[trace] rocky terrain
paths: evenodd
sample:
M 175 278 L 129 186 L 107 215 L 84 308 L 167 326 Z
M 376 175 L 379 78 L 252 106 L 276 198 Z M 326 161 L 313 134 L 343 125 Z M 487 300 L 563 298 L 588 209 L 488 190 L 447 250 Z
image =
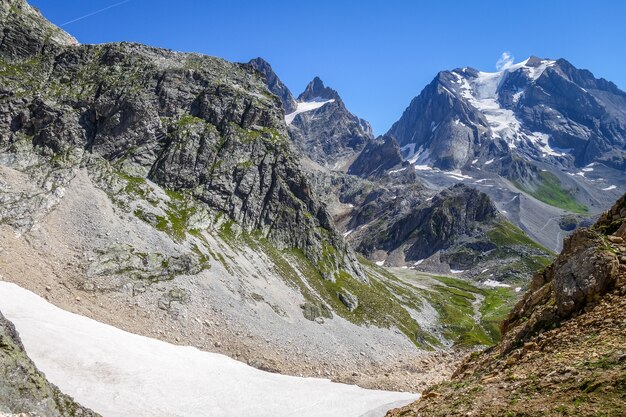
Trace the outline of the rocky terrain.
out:
M 325 86 L 317 77 L 298 98 L 302 108 L 286 116 L 291 138 L 302 153 L 302 163 L 318 194 L 328 206 L 337 226 L 343 233 L 345 238 L 357 251 L 371 260 L 390 266 L 405 266 L 435 273 L 459 273 L 480 281 L 525 285 L 528 275 L 547 263 L 552 255 L 549 250 L 524 237 L 523 232 L 508 222 L 507 216 L 497 214 L 497 208 L 488 196 L 474 184 L 463 187 L 452 187 L 454 180 L 465 180 L 463 173 L 452 174 L 447 185 L 426 182 L 419 178 L 413 162 L 407 159 L 395 137 L 391 134 L 374 139 L 370 136 L 359 141 L 359 147 L 352 146 L 352 135 L 359 119 L 346 111 L 336 91 Z M 254 62 L 264 75 L 269 89 L 280 97 L 285 94 L 285 87 L 267 63 L 257 58 Z M 475 216 L 473 204 L 480 206 L 481 213 Z M 337 124 L 330 123 L 328 117 L 342 122 Z M 466 207 L 466 198 L 476 199 Z M 339 155 L 345 163 L 336 164 Z M 577 225 L 582 219 L 570 218 Z
M 356 255 L 342 237 L 291 143 L 281 99 L 269 92 L 259 64 L 234 64 L 215 58 L 160 49 L 131 43 L 80 45 L 21 0 L 1 3 L 0 16 L 4 30 L 0 50 L 0 266 L 2 278 L 30 290 L 63 308 L 140 335 L 226 354 L 258 368 L 295 375 L 320 376 L 376 388 L 414 390 L 445 377 L 458 353 L 443 354 L 432 350 L 453 346 L 463 348 L 492 343 L 499 338 L 492 321 L 503 312 L 482 302 L 490 296 L 498 306 L 513 299 L 512 294 L 470 285 L 456 303 L 448 305 L 458 281 L 448 277 L 418 275 L 402 278 Z M 334 94 L 316 80 L 301 97 L 302 103 Z M 365 139 L 369 127 L 354 120 Z M 458 326 L 451 323 L 467 314 L 471 314 Z M 303 112 L 292 120 L 305 119 Z
M 372 129 L 368 122 L 359 118 L 348 111 L 342 99 L 336 91 L 324 85 L 321 79 L 316 77 L 298 97 L 298 109 L 291 113 L 285 110 L 291 139 L 302 155 L 325 167 L 337 170 L 345 170 L 358 153 L 373 139 Z
M 60 392 L 58 388 L 47 381 L 44 374 L 39 371 L 27 355 L 13 324 L 0 313 L 0 415 L 17 415 L 25 417 L 36 416 L 64 417 L 69 416 L 96 416 L 99 415 L 77 404 L 69 397 Z
M 470 355 L 456 371 L 451 381 L 431 387 L 424 395 L 422 400 L 406 408 L 389 412 L 389 416 L 509 415 L 513 416 L 532 415 L 595 415 L 620 416 L 626 413 L 626 198 L 625 195 L 590 228 L 579 229 L 566 239 L 563 251 L 551 265 L 535 274 L 530 288 L 502 324 L 503 339 L 499 344 L 484 351 Z

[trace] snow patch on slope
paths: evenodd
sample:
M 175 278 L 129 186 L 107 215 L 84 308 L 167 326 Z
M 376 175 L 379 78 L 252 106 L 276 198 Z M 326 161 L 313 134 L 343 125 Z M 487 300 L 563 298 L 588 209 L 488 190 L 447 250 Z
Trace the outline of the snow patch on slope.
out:
M 317 98 L 310 101 L 302 102 L 297 102 L 297 107 L 295 111 L 285 116 L 285 120 L 288 125 L 292 123 L 295 118 L 298 114 L 315 110 L 323 106 L 328 103 L 332 103 L 336 99 L 324 100 L 320 98 Z
M 299 378 L 260 371 L 223 355 L 201 351 L 192 347 L 178 346 L 123 331 L 88 318 L 61 310 L 38 296 L 12 283 L 0 282 L 0 310 L 17 328 L 27 353 L 49 380 L 80 403 L 107 417 L 224 416 L 356 416 L 369 415 L 373 417 L 383 416 L 389 408 L 406 405 L 420 396 L 415 394 L 369 390 L 316 378 Z

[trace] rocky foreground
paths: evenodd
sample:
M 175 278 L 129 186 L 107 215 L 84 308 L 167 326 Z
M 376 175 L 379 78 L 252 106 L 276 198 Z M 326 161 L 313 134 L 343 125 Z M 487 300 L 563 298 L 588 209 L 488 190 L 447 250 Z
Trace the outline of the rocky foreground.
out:
M 512 311 L 503 325 L 503 340 L 497 345 L 467 358 L 449 382 L 433 386 L 425 392 L 421 400 L 405 408 L 392 411 L 387 416 L 444 416 L 457 415 L 470 416 L 589 415 L 626 416 L 626 196 L 624 196 L 589 229 L 580 229 L 566 240 L 563 251 L 553 264 L 535 275 L 530 289 Z

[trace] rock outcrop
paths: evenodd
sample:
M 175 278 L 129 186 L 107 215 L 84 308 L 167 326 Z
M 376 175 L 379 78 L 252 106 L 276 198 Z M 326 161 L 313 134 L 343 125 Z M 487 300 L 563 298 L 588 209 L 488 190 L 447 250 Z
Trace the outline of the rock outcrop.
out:
M 513 309 L 502 325 L 503 339 L 498 345 L 468 357 L 456 372 L 451 381 L 430 388 L 416 404 L 390 412 L 388 416 L 501 415 L 623 415 L 626 411 L 624 399 L 626 392 L 626 363 L 624 353 L 626 342 L 626 194 L 591 227 L 575 231 L 565 242 L 563 251 L 551 265 L 536 274 L 528 291 Z
M 385 176 L 389 170 L 395 167 L 409 166 L 408 162 L 403 165 L 403 161 L 397 141 L 391 136 L 386 136 L 373 141 L 369 142 L 356 159 L 348 169 L 348 174 L 360 176 L 366 178 L 373 178 Z
M 77 404 L 72 398 L 60 392 L 58 388 L 46 380 L 46 376 L 37 369 L 26 353 L 15 327 L 0 312 L 0 415 L 17 415 L 27 417 L 45 416 L 54 417 L 94 417 L 99 415 Z

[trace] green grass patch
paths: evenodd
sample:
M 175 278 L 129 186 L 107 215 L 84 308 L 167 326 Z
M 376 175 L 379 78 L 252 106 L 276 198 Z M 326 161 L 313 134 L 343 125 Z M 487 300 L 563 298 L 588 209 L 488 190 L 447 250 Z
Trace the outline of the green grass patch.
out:
M 511 288 L 500 287 L 502 288 L 492 288 L 485 292 L 485 298 L 479 310 L 481 313 L 481 323 L 483 327 L 494 341 L 500 340 L 500 324 L 507 316 L 517 299 L 516 292 Z
M 588 208 L 576 201 L 571 191 L 565 190 L 559 179 L 553 174 L 542 170 L 539 174 L 540 178 L 539 182 L 533 189 L 523 186 L 520 182 L 514 181 L 515 186 L 519 189 L 526 192 L 539 200 L 548 204 L 571 212 L 583 214 L 588 213 Z
M 539 244 L 530 238 L 519 228 L 510 222 L 506 221 L 501 221 L 496 224 L 494 228 L 487 232 L 488 239 L 498 247 L 505 246 L 519 245 L 532 247 L 548 253 L 552 253 L 550 250 Z

